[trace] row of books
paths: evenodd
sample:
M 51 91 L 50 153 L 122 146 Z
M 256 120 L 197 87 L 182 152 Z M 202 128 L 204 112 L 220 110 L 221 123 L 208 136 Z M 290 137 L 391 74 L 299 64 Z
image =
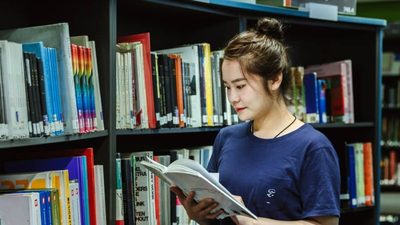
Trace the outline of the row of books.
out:
M 399 76 L 400 74 L 400 53 L 398 52 L 390 52 L 386 51 L 388 52 L 383 52 L 382 57 L 382 71 L 383 75 L 390 76 Z
M 0 31 L 0 48 L 1 52 L 0 57 L 1 62 L 0 73 L 0 139 L 13 139 L 42 136 L 56 136 L 65 134 L 84 133 L 104 129 L 95 48 L 94 41 L 84 41 L 85 47 L 78 47 L 78 53 L 71 54 L 71 41 L 82 43 L 82 36 L 70 39 L 68 23 L 56 24 L 7 30 Z
M 383 146 L 400 146 L 400 131 L 399 133 L 400 127 L 400 119 L 398 116 L 394 115 L 384 115 L 382 118 L 382 139 L 381 141 Z
M 382 107 L 385 108 L 400 108 L 400 80 L 397 80 L 397 82 L 383 82 L 381 86 L 382 96 Z
M 46 189 L 19 190 L 4 190 L 0 191 L 0 208 L 1 224 L 37 225 L 61 224 L 60 220 L 59 199 L 59 193 L 57 189 L 51 189 L 53 188 Z M 70 199 L 72 204 L 77 196 L 76 195 Z M 72 192 L 74 187 L 71 182 L 70 187 Z
M 211 51 L 208 43 L 191 44 L 175 48 L 154 51 L 150 52 L 150 33 L 144 33 L 120 37 L 116 59 L 117 71 L 116 75 L 117 87 L 116 101 L 117 129 L 176 127 L 194 127 L 231 125 L 239 122 L 237 115 L 228 101 L 225 88 L 222 87 L 220 66 L 223 58 L 223 50 Z M 354 123 L 354 110 L 351 60 L 343 60 L 329 63 L 302 67 L 293 67 L 290 73 L 293 78 L 293 87 L 290 97 L 289 108 L 298 118 L 310 123 L 326 123 L 331 122 Z
M 372 150 L 372 146 L 370 142 L 358 142 L 356 143 L 352 143 L 346 144 L 346 173 L 347 179 L 342 179 L 343 185 L 347 187 L 347 189 L 342 197 L 343 202 L 345 202 L 345 206 L 350 208 L 354 208 L 366 206 L 373 206 L 375 203 L 374 190 L 373 157 Z
M 118 51 L 116 58 L 117 71 L 116 76 L 117 83 L 116 108 L 117 121 L 116 125 L 118 129 L 147 128 L 176 127 L 194 127 L 232 125 L 239 122 L 237 116 L 226 97 L 225 89 L 221 87 L 221 79 L 219 67 L 223 52 L 219 51 L 211 52 L 209 43 L 192 44 L 180 47 L 150 52 L 150 33 L 143 33 L 120 37 L 117 46 Z
M 159 225 L 167 224 L 186 225 L 192 225 L 195 221 L 190 221 L 185 210 L 176 197 L 169 191 L 169 185 L 164 182 L 144 167 L 140 162 L 144 160 L 148 157 L 166 166 L 177 159 L 188 158 L 195 160 L 205 167 L 207 165 L 212 152 L 212 146 L 204 146 L 204 147 L 193 149 L 187 149 L 171 150 L 167 155 L 154 155 L 153 151 L 148 151 L 128 153 L 122 153 L 117 157 L 116 166 L 117 177 L 116 206 L 116 225 L 124 224 L 129 225 L 135 224 L 138 225 L 146 225 L 150 224 Z
M 392 149 L 391 149 L 382 156 L 382 159 L 380 163 L 381 171 L 381 178 L 380 183 L 381 185 L 394 186 L 400 186 L 400 163 L 398 155 L 398 150 Z
M 104 129 L 102 106 L 97 65 L 96 47 L 94 41 L 90 41 L 88 36 L 85 35 L 81 36 L 75 36 L 71 37 L 71 56 L 73 73 L 75 89 L 77 109 L 78 117 L 79 133 L 84 133 L 102 130 Z
M 354 109 L 351 59 L 315 65 L 310 65 L 305 68 L 301 66 L 297 67 L 291 67 L 290 74 L 292 78 L 292 89 L 290 93 L 287 97 L 289 98 L 288 105 L 289 110 L 298 118 L 308 123 L 354 123 Z
M 94 157 L 92 148 L 86 148 L 84 149 L 78 149 L 58 151 L 37 151 L 11 152 L 5 153 L 12 155 L 13 161 L 1 160 L 0 189 L 2 192 L 17 193 L 26 193 L 33 189 L 42 196 L 51 194 L 51 190 L 56 190 L 58 198 L 53 200 L 59 203 L 50 202 L 46 205 L 41 206 L 38 222 L 36 224 L 31 220 L 19 223 L 10 222 L 16 219 L 11 216 L 1 218 L 5 220 L 5 224 L 28 224 L 47 225 L 51 224 L 72 225 L 106 225 L 104 181 L 104 173 L 101 165 L 94 165 Z M 22 203 L 16 207 L 12 207 L 7 211 L 14 214 L 19 213 L 20 207 L 29 208 L 30 204 L 24 205 Z M 27 211 L 31 213 L 23 216 L 28 217 L 35 217 L 32 211 Z M 7 203 L 0 198 L 0 206 Z M 30 202 L 31 200 L 24 198 L 23 202 Z M 58 207 L 59 212 L 55 213 Z

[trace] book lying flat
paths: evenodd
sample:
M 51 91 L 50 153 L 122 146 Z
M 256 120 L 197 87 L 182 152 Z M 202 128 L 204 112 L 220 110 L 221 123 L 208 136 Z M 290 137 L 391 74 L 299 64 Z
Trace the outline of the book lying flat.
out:
M 219 209 L 225 211 L 217 218 L 220 219 L 234 215 L 241 215 L 250 217 L 254 219 L 258 219 L 255 215 L 241 203 L 224 187 L 205 170 L 200 164 L 193 160 L 187 159 L 179 159 L 173 162 L 167 167 L 147 157 L 147 160 L 141 161 L 142 165 L 159 177 L 171 186 L 177 186 L 182 190 L 185 195 L 192 191 L 196 193 L 194 198 L 196 202 L 208 197 L 213 199 L 219 203 Z

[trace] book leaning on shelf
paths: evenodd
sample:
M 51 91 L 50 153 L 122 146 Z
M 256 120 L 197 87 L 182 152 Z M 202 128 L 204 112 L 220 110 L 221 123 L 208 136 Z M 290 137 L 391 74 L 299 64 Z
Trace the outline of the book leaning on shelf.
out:
M 219 207 L 224 211 L 218 218 L 219 219 L 234 215 L 242 215 L 257 219 L 255 215 L 241 203 L 225 188 L 206 171 L 200 164 L 193 160 L 187 159 L 179 159 L 175 161 L 168 166 L 167 167 L 147 157 L 147 160 L 141 161 L 141 164 L 171 186 L 177 186 L 186 194 L 192 191 L 196 192 L 195 201 L 199 201 L 206 197 L 212 198 L 219 203 Z

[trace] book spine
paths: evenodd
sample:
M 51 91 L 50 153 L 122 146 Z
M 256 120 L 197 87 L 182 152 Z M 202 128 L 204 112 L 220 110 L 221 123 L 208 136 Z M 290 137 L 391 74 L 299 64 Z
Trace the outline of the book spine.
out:
M 177 65 L 176 58 L 169 55 L 170 73 L 170 90 L 171 104 L 172 124 L 171 126 L 174 127 L 178 127 L 179 125 L 179 115 L 177 103 L 177 90 L 176 81 L 177 71 L 176 69 Z
M 365 206 L 365 194 L 364 175 L 364 160 L 363 162 L 364 157 L 363 148 L 363 144 L 361 143 L 355 143 L 355 153 L 356 171 L 357 175 L 356 176 L 356 180 L 357 190 L 356 188 L 357 194 L 357 205 L 358 207 L 363 206 Z
M 353 144 L 348 144 L 346 146 L 348 161 L 348 181 L 349 179 L 348 186 L 350 198 L 350 208 L 356 208 L 357 206 L 357 193 L 356 188 L 357 190 L 356 181 L 356 175 L 355 148 Z
M 153 78 L 152 77 L 153 87 L 154 107 L 156 122 L 155 128 L 160 128 L 161 126 L 160 121 L 161 123 L 160 100 L 160 85 L 158 67 L 158 57 L 157 53 L 151 53 L 152 74 Z
M 124 220 L 124 224 L 128 225 L 132 225 L 135 224 L 134 208 L 132 206 L 133 201 L 134 203 L 133 186 L 133 181 L 131 167 L 131 162 L 129 158 L 122 158 L 121 161 L 121 171 L 122 177 L 121 175 L 122 187 L 123 202 Z
M 374 186 L 373 165 L 372 150 L 372 146 L 371 142 L 365 142 L 367 143 L 363 143 L 364 157 L 364 171 L 365 191 L 365 205 L 368 206 L 373 206 L 374 204 Z
M 124 211 L 123 200 L 122 183 L 121 164 L 121 159 L 118 153 L 117 152 L 116 161 L 116 204 L 116 214 L 115 225 L 124 225 Z
M 305 91 L 306 116 L 306 122 L 311 123 L 315 123 L 319 121 L 318 104 L 318 86 L 317 82 L 316 73 L 307 73 L 309 74 L 305 74 L 303 79 Z
M 210 44 L 206 43 L 204 43 L 201 45 L 203 49 L 203 64 L 202 66 L 204 70 L 205 87 L 206 107 L 207 122 L 207 126 L 214 126 L 214 109 L 213 104 L 214 100 L 213 95 L 213 84 L 212 80 L 211 63 L 211 53 Z

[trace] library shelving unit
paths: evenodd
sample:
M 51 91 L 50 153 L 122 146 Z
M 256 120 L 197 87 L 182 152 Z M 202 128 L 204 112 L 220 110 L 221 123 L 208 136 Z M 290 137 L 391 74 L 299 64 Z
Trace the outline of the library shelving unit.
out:
M 353 64 L 353 72 L 355 124 L 338 124 L 314 125 L 317 129 L 323 132 L 333 142 L 342 163 L 345 157 L 344 142 L 364 142 L 369 141 L 373 142 L 375 202 L 379 202 L 379 177 L 381 114 L 380 90 L 381 74 L 382 30 L 386 23 L 382 20 L 345 16 L 339 16 L 337 21 L 329 21 L 309 18 L 308 13 L 297 10 L 242 3 L 224 0 L 185 1 L 181 0 L 141 0 L 55 1 L 45 0 L 34 1 L 22 0 L 18 1 L 4 0 L 2 4 L 0 16 L 0 29 L 6 29 L 64 22 L 68 22 L 71 36 L 78 35 L 88 35 L 96 44 L 105 127 L 106 131 L 92 134 L 30 139 L 0 142 L 0 159 L 3 151 L 10 150 L 15 151 L 31 149 L 42 149 L 47 152 L 54 148 L 67 149 L 83 147 L 93 147 L 95 151 L 95 163 L 104 165 L 107 214 L 107 225 L 115 224 L 115 164 L 116 152 L 128 152 L 144 150 L 166 151 L 170 149 L 212 144 L 219 127 L 195 128 L 179 128 L 148 130 L 115 130 L 116 64 L 115 60 L 117 36 L 150 31 L 152 50 L 168 48 L 190 43 L 209 42 L 213 51 L 222 48 L 233 35 L 254 25 L 257 19 L 265 16 L 277 18 L 283 21 L 286 27 L 286 39 L 289 45 L 293 65 L 308 65 L 347 59 L 351 59 Z M 366 207 L 353 210 L 343 209 L 340 224 L 354 224 L 377 225 L 379 220 L 379 204 L 372 207 Z M 342 172 L 343 180 L 346 172 Z
M 400 140 L 398 130 L 400 118 L 400 108 L 398 94 L 400 86 L 400 71 L 394 71 L 397 69 L 394 69 L 389 72 L 383 70 L 382 79 L 383 92 L 382 121 L 382 139 L 381 143 L 382 147 L 381 160 L 381 200 L 380 204 L 381 210 L 381 224 L 398 224 L 399 220 L 399 210 L 396 203 L 400 198 L 400 187 L 398 177 L 398 172 L 397 165 L 399 161 L 400 153 Z M 383 46 L 383 52 L 387 52 L 400 53 L 400 26 L 399 22 L 394 22 L 388 24 L 384 31 Z M 393 218 L 391 221 L 387 219 Z
M 8 153 L 13 152 L 36 150 L 44 151 L 63 150 L 92 147 L 94 150 L 95 160 L 95 164 L 99 164 L 104 165 L 105 185 L 108 224 L 112 224 L 113 216 L 112 212 L 115 192 L 114 187 L 115 171 L 114 167 L 115 158 L 113 149 L 115 149 L 113 138 L 116 135 L 108 127 L 113 127 L 111 118 L 114 118 L 110 100 L 112 97 L 112 79 L 114 59 L 109 58 L 115 55 L 113 48 L 115 44 L 115 12 L 116 1 L 110 0 L 88 1 L 63 1 L 57 2 L 46 0 L 34 1 L 20 1 L 4 0 L 2 4 L 0 16 L 0 30 L 35 26 L 67 22 L 69 25 L 69 31 L 71 36 L 82 35 L 88 35 L 90 39 L 96 42 L 98 65 L 104 117 L 105 129 L 104 131 L 97 132 L 79 135 L 69 135 L 53 137 L 40 137 L 0 142 L 0 159 L 4 161 L 6 156 L 10 157 Z
M 379 178 L 381 106 L 380 98 L 382 35 L 382 30 L 387 21 L 382 20 L 345 16 L 338 16 L 338 21 L 319 20 L 310 18 L 308 13 L 296 10 L 221 0 L 191 1 L 157 0 L 145 0 L 139 1 L 119 0 L 117 7 L 117 36 L 146 32 L 151 32 L 151 50 L 164 49 L 186 44 L 206 42 L 210 43 L 212 50 L 220 50 L 233 35 L 254 25 L 258 18 L 266 16 L 280 19 L 286 27 L 286 39 L 289 45 L 293 65 L 308 65 L 347 59 L 351 59 L 353 64 L 353 73 L 355 124 L 337 124 L 315 125 L 316 128 L 326 134 L 333 143 L 343 164 L 345 160 L 345 142 L 364 142 L 369 141 L 373 142 L 375 201 L 379 203 Z M 177 129 L 162 129 L 154 131 L 116 131 L 116 142 L 117 150 L 122 152 L 127 151 L 151 150 L 160 151 L 182 147 L 211 144 L 219 128 L 203 128 Z M 378 224 L 379 218 L 379 204 L 372 207 L 365 207 L 354 209 L 342 209 L 340 224 Z M 342 171 L 342 179 L 346 179 L 346 173 Z

